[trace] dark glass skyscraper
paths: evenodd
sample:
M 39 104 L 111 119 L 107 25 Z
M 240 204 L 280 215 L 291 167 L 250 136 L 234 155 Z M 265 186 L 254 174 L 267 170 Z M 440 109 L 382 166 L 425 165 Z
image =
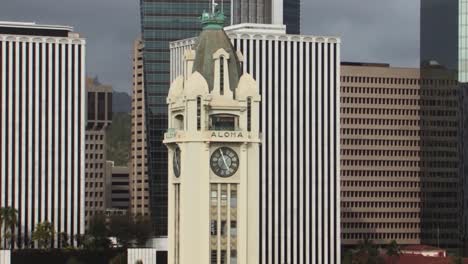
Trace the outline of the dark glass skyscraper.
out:
M 467 65 L 467 37 L 468 0 L 421 0 L 420 58 L 421 62 L 421 111 L 420 119 L 422 132 L 421 137 L 421 195 L 422 199 L 421 214 L 421 243 L 448 248 L 462 248 L 466 237 L 466 199 L 464 191 L 466 185 L 465 174 L 467 151 L 465 140 L 467 136 L 467 100 L 468 83 Z M 455 119 L 447 119 L 446 116 L 455 116 Z M 457 100 L 449 100 L 452 96 Z
M 197 36 L 201 30 L 199 20 L 200 15 L 205 10 L 209 9 L 210 1 L 180 0 L 140 0 L 141 22 L 142 37 L 144 42 L 144 65 L 146 109 L 148 160 L 148 167 L 151 215 L 156 236 L 167 236 L 167 158 L 166 147 L 162 144 L 163 136 L 167 128 L 167 108 L 166 99 L 170 84 L 170 70 L 169 43 L 173 41 Z M 230 14 L 230 0 L 222 2 L 226 14 Z
M 283 22 L 287 27 L 286 29 L 288 34 L 300 34 L 300 0 L 283 0 Z
M 232 17 L 231 24 L 250 23 L 259 23 L 261 24 L 280 23 L 280 21 L 287 26 L 287 34 L 300 34 L 300 0 L 232 0 Z M 282 11 L 282 18 L 275 17 L 275 8 Z
M 167 236 L 167 157 L 166 148 L 162 143 L 164 133 L 167 128 L 167 108 L 166 99 L 170 84 L 170 63 L 169 42 L 197 36 L 201 30 L 199 23 L 199 18 L 203 11 L 209 9 L 211 0 L 140 0 L 141 23 L 142 37 L 144 45 L 143 59 L 144 63 L 145 88 L 148 159 L 148 171 L 151 213 L 156 236 Z M 272 23 L 272 2 L 277 0 L 226 0 L 217 2 L 227 16 L 226 23 Z M 299 33 L 300 14 L 299 9 L 299 0 L 284 0 L 283 5 L 284 21 L 290 33 Z

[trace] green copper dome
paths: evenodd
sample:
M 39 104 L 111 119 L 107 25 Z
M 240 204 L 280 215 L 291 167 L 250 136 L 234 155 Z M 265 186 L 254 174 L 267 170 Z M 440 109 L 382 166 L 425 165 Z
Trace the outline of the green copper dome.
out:
M 201 19 L 201 24 L 202 22 L 203 29 L 222 29 L 224 26 L 225 20 L 225 16 L 222 12 L 218 11 L 212 14 L 207 12 L 203 12 Z
M 230 40 L 223 29 L 224 23 L 224 16 L 220 11 L 213 14 L 204 13 L 201 18 L 203 27 L 203 30 L 198 38 L 196 49 L 196 54 L 192 72 L 199 72 L 206 80 L 209 86 L 210 93 L 213 89 L 214 83 L 214 63 L 213 54 L 215 53 L 220 49 L 224 49 L 229 55 L 228 65 L 230 89 L 233 91 L 237 88 L 241 73 L 241 69 L 238 57 L 236 52 L 234 49 Z

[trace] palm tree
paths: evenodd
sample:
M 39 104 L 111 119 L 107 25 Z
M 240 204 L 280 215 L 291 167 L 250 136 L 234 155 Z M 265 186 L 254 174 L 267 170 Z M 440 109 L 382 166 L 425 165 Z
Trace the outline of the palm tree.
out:
M 352 263 L 367 264 L 374 264 L 383 263 L 383 261 L 381 257 L 380 256 L 378 248 L 376 247 L 372 241 L 367 238 L 362 241 L 360 241 L 358 245 L 357 250 L 353 256 Z
M 386 253 L 386 254 L 389 258 L 391 262 L 392 263 L 396 263 L 396 262 L 401 254 L 400 248 L 396 241 L 394 240 L 387 246 Z
M 4 239 L 11 240 L 13 239 L 14 235 L 15 227 L 17 226 L 18 222 L 18 212 L 15 208 L 9 207 L 3 207 L 5 208 L 0 208 L 0 229 L 4 230 Z M 11 242 L 10 240 L 10 244 L 11 246 Z
M 55 235 L 55 231 L 53 226 L 50 222 L 44 221 L 46 222 L 38 223 L 32 235 L 32 240 L 36 242 L 37 242 L 39 248 L 46 248 L 50 246 L 53 239 Z

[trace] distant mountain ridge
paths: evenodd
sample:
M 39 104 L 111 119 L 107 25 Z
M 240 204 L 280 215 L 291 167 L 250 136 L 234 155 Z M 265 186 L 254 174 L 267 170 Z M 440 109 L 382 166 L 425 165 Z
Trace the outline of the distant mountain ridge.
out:
M 107 158 L 109 160 L 114 161 L 116 166 L 127 166 L 129 161 L 130 156 L 131 140 L 131 114 L 119 112 L 121 113 L 113 112 L 113 118 L 112 123 L 107 133 L 107 144 L 106 142 Z
M 127 166 L 129 161 L 131 140 L 131 106 L 132 108 L 131 96 L 125 92 L 113 92 L 113 101 L 112 105 L 113 109 L 113 121 L 108 131 L 106 149 L 107 147 L 107 159 L 114 161 L 116 166 Z
M 131 111 L 132 104 L 131 97 L 128 93 L 124 92 L 113 92 L 113 101 L 112 105 L 114 114 L 115 113 L 130 113 Z

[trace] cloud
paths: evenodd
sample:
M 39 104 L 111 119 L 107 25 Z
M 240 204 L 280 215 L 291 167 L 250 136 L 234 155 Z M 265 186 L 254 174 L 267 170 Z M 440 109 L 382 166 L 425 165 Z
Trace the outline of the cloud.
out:
M 386 62 L 396 66 L 404 66 L 417 67 L 419 63 L 419 0 L 394 0 L 390 1 L 384 0 L 305 0 L 302 4 L 302 33 L 314 35 L 334 35 L 342 37 L 342 61 Z
M 397 66 L 417 66 L 419 59 L 419 0 L 302 0 L 302 30 L 303 34 L 322 35 L 337 35 L 342 37 L 342 60 L 359 61 L 387 62 Z M 74 26 L 75 30 L 87 38 L 87 67 L 89 75 L 98 75 L 103 83 L 112 84 L 117 91 L 131 91 L 132 77 L 132 50 L 133 40 L 140 34 L 139 0 L 3 0 L 0 10 L 0 20 L 21 21 L 33 21 L 43 24 L 57 24 Z
M 42 24 L 56 24 L 73 26 L 75 30 L 87 39 L 87 73 L 92 76 L 98 75 L 102 83 L 112 84 L 115 90 L 130 92 L 132 83 L 132 48 L 134 39 L 138 37 L 140 32 L 139 5 L 139 0 L 15 0 L 13 1 L 3 1 L 0 10 L 0 20 L 36 22 Z

